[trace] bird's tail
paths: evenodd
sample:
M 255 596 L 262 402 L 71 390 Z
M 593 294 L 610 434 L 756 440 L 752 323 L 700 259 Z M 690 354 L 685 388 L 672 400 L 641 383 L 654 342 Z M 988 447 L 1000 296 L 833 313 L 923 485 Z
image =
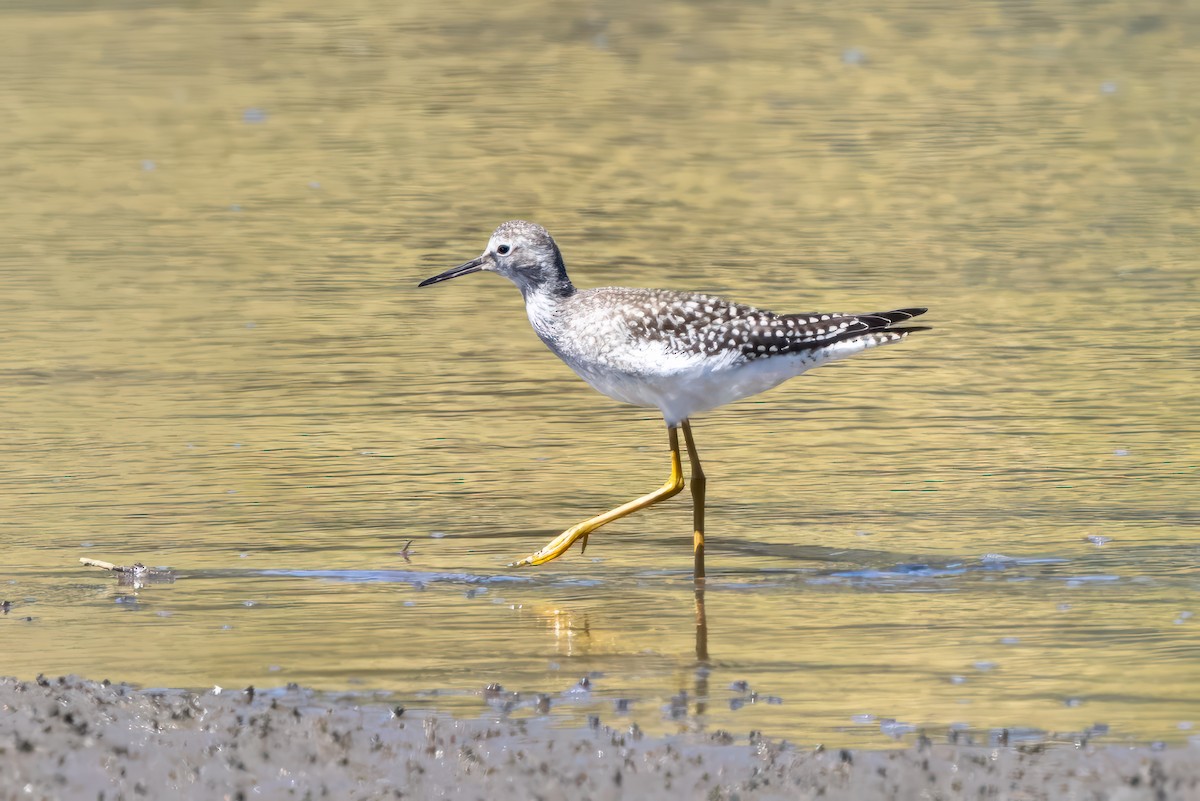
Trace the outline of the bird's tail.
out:
M 874 347 L 900 342 L 915 332 L 928 330 L 928 326 L 914 326 L 898 325 L 927 312 L 927 308 L 916 307 L 863 314 L 835 315 L 829 321 L 837 324 L 832 328 L 825 328 L 824 335 L 808 343 L 809 348 L 822 354 L 822 361 L 840 359 Z
M 921 331 L 930 330 L 930 326 L 897 326 L 929 311 L 925 306 L 908 308 L 857 315 L 857 319 L 867 324 L 867 329 L 856 332 L 855 336 L 865 336 L 878 339 L 872 344 L 885 344 L 902 340 L 912 333 Z

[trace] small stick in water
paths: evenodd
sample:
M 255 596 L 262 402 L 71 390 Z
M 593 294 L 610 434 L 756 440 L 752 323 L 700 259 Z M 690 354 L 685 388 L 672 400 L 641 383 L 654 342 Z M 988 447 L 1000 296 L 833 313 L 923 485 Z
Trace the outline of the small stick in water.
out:
M 119 574 L 123 581 L 129 580 L 146 581 L 173 581 L 175 577 L 174 572 L 169 570 L 154 570 L 139 562 L 129 566 L 123 566 L 101 560 L 86 558 L 80 558 L 80 563 L 85 566 L 89 566 L 107 570 Z

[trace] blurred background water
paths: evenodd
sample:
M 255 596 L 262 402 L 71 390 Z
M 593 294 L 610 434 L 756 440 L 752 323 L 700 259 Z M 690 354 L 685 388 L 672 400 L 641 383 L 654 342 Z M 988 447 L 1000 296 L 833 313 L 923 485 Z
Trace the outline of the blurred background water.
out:
M 917 729 L 1010 729 L 1040 737 L 1104 734 L 1114 739 L 1185 741 L 1200 718 L 1197 356 L 1200 226 L 1200 7 L 1188 2 L 830 4 L 430 2 L 7 2 L 0 16 L 0 597 L 0 674 L 70 673 L 169 687 L 303 684 L 334 692 L 378 692 L 475 716 L 524 694 L 513 713 L 637 723 L 645 730 L 757 731 L 802 742 L 882 744 Z M 576 282 L 710 290 L 782 312 L 929 305 L 935 331 L 811 374 L 695 422 L 709 478 L 707 627 L 696 627 L 687 496 L 601 530 L 587 549 L 537 569 L 505 569 L 567 525 L 659 486 L 668 467 L 660 418 L 597 395 L 540 345 L 510 284 L 488 274 L 418 291 L 418 280 L 478 255 L 496 223 L 516 216 L 541 222 L 557 237 Z M 132 588 L 77 566 L 80 557 L 174 567 L 176 582 Z

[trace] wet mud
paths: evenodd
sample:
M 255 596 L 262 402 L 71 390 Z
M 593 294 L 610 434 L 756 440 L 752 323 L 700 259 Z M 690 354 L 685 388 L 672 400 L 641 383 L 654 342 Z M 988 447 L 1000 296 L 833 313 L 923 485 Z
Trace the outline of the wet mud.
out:
M 723 732 L 663 738 L 644 736 L 634 726 L 555 729 L 542 719 L 457 719 L 372 698 L 332 698 L 299 688 L 205 692 L 137 689 L 131 686 L 67 677 L 32 681 L 0 680 L 0 798 L 6 799 L 383 799 L 387 798 L 758 799 L 1091 799 L 1109 801 L 1200 798 L 1200 750 L 1195 745 L 1162 749 L 1113 745 L 980 747 L 920 742 L 900 750 L 821 750 L 756 738 L 740 742 Z

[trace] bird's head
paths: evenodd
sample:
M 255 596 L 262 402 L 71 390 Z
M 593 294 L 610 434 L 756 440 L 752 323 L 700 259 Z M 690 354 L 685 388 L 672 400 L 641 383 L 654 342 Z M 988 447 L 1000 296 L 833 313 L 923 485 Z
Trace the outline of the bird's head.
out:
M 561 253 L 549 233 L 541 225 L 519 220 L 502 223 L 493 233 L 483 254 L 477 258 L 420 282 L 421 287 L 480 271 L 492 271 L 504 276 L 518 286 L 524 295 L 544 289 L 557 292 L 570 287 Z

